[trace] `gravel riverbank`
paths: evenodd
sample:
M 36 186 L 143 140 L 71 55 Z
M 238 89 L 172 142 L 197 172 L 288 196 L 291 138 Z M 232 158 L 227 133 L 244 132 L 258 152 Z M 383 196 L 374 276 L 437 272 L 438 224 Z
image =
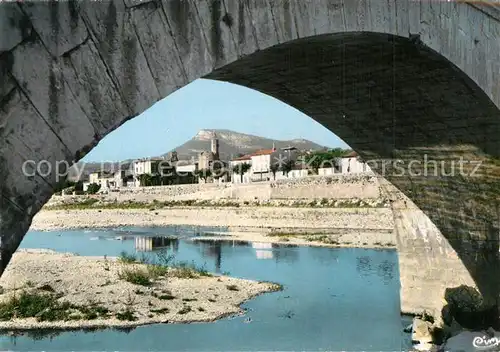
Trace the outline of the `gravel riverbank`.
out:
M 74 329 L 108 327 L 128 327 L 156 323 L 175 323 L 208 322 L 233 314 L 243 313 L 240 304 L 257 295 L 280 289 L 279 285 L 221 276 L 194 275 L 188 278 L 169 274 L 160 275 L 146 285 L 136 284 L 126 281 L 123 277 L 124 272 L 149 271 L 148 267 L 144 264 L 123 263 L 114 258 L 83 257 L 66 253 L 57 253 L 45 250 L 21 250 L 15 253 L 7 269 L 0 280 L 4 292 L 0 296 L 0 329 L 6 330 L 55 329 Z M 23 300 L 23 294 L 40 295 L 47 295 L 55 300 L 48 308 L 36 314 L 36 317 L 7 319 L 10 312 L 6 305 L 15 297 L 19 300 Z M 25 299 L 22 304 L 17 302 L 17 306 L 38 307 L 42 302 L 29 302 Z M 63 315 L 65 320 L 53 319 Z M 15 311 L 14 316 L 20 316 L 19 312 Z M 65 306 L 57 310 L 56 306 Z
M 359 230 L 392 230 L 394 226 L 392 210 L 388 208 L 323 208 L 247 207 L 208 207 L 204 208 L 196 207 L 179 207 L 181 208 L 145 209 L 96 209 L 74 210 L 41 210 L 34 218 L 31 226 L 31 230 L 47 230 L 81 228 L 96 228 L 126 226 L 149 226 L 192 225 L 226 227 L 281 228 L 340 229 Z
M 299 245 L 357 247 L 375 248 L 380 247 L 394 247 L 396 242 L 393 231 L 393 216 L 390 208 L 289 208 L 267 207 L 248 207 L 236 208 L 230 207 L 216 208 L 184 207 L 152 210 L 144 209 L 96 209 L 74 210 L 43 210 L 34 217 L 31 230 L 61 230 L 79 228 L 104 228 L 124 226 L 140 226 L 149 227 L 175 225 L 188 225 L 220 227 L 222 232 L 210 234 L 206 239 L 233 240 L 244 240 L 254 242 L 289 243 Z

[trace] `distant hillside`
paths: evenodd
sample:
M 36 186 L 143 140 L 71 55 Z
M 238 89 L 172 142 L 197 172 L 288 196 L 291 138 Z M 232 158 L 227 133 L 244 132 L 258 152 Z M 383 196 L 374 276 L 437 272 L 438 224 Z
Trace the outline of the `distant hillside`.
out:
M 210 150 L 211 141 L 213 132 L 215 132 L 219 140 L 220 156 L 222 160 L 229 160 L 236 157 L 240 154 L 248 154 L 256 151 L 260 149 L 271 149 L 274 142 L 277 149 L 292 146 L 302 150 L 318 150 L 324 147 L 306 139 L 297 139 L 281 141 L 227 130 L 217 129 L 215 130 L 201 130 L 190 140 L 174 149 L 178 153 L 179 159 L 188 160 L 192 158 L 196 158 L 201 151 Z
M 197 161 L 198 154 L 202 151 L 209 150 L 211 145 L 212 133 L 215 132 L 219 140 L 220 156 L 222 160 L 230 160 L 241 154 L 248 154 L 261 149 L 271 149 L 274 142 L 277 149 L 292 146 L 302 150 L 318 150 L 324 147 L 305 139 L 297 139 L 282 141 L 246 134 L 236 132 L 229 130 L 217 129 L 215 130 L 201 130 L 190 140 L 174 149 L 178 154 L 180 160 L 190 160 L 193 158 Z M 123 165 L 129 164 L 132 160 L 128 159 L 121 162 L 110 162 L 100 163 L 96 162 L 86 163 L 83 171 L 81 179 L 86 180 L 90 173 L 100 171 L 117 171 L 120 164 Z M 76 168 L 81 169 L 83 163 L 81 161 L 71 168 L 68 177 L 71 180 L 76 180 L 78 175 Z M 166 156 L 170 153 L 166 153 L 161 156 Z

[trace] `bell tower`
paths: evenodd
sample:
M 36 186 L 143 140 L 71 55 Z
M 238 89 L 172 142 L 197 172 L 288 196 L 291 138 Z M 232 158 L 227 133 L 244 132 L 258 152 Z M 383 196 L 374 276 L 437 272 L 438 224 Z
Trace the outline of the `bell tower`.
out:
M 212 137 L 211 144 L 211 152 L 213 153 L 214 157 L 217 157 L 218 159 L 219 153 L 219 141 L 215 132 L 214 130 Z

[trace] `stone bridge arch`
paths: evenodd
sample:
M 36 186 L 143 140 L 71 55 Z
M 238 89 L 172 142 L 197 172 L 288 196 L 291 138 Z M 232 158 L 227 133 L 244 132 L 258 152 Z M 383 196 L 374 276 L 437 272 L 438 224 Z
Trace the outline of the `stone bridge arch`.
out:
M 461 2 L 334 0 L 169 0 L 159 1 L 111 0 L 103 2 L 21 2 L 0 4 L 0 133 L 3 141 L 0 146 L 1 204 L 0 208 L 1 268 L 5 267 L 29 227 L 32 217 L 50 197 L 56 184 L 55 173 L 26 177 L 22 166 L 25 160 L 47 161 L 46 166 L 61 160 L 75 161 L 81 158 L 107 134 L 172 92 L 201 76 L 237 83 L 271 95 L 301 110 L 336 133 L 368 160 L 376 161 L 375 170 L 381 173 L 429 216 L 461 258 L 490 307 L 496 308 L 498 296 L 498 225 L 500 101 L 500 12 L 498 7 Z M 449 163 L 463 156 L 467 175 L 439 176 L 400 176 L 394 166 L 381 170 L 381 160 L 423 161 L 425 157 Z M 481 168 L 471 177 L 476 161 L 481 163 Z

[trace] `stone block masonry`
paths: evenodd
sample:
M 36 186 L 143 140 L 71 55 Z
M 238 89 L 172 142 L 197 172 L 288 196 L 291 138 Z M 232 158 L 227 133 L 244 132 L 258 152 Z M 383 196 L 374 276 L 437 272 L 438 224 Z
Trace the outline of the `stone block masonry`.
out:
M 32 217 L 52 195 L 57 182 L 55 175 L 38 173 L 28 177 L 21 171 L 24 160 L 56 162 L 79 160 L 107 134 L 169 94 L 201 76 L 242 85 L 270 95 L 298 109 L 338 135 L 366 160 L 404 160 L 407 165 L 431 153 L 437 160 L 452 161 L 459 153 L 471 161 L 482 161 L 485 166 L 476 178 L 454 174 L 436 178 L 410 175 L 396 176 L 393 170 L 371 169 L 389 180 L 429 217 L 456 251 L 491 307 L 496 308 L 499 290 L 498 274 L 492 277 L 486 272 L 499 272 L 498 218 L 500 161 L 500 13 L 498 5 L 477 2 L 392 0 L 384 1 L 227 1 L 170 0 L 158 1 L 111 0 L 104 2 L 51 1 L 47 2 L 3 2 L 0 6 L 0 138 L 3 142 L 0 146 L 0 272 L 4 269 L 30 225 Z

